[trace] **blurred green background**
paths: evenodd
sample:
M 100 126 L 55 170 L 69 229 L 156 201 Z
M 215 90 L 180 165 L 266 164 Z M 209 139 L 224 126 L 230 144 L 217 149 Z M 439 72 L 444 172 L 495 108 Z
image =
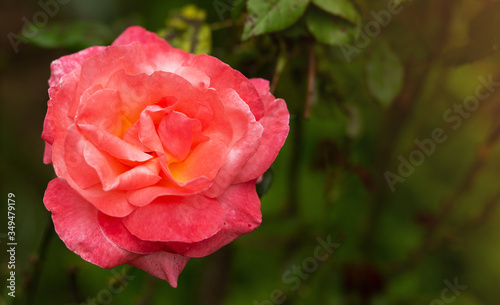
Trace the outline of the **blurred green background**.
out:
M 2 208 L 0 223 L 2 304 L 265 304 L 378 304 L 497 304 L 500 297 L 500 225 L 499 221 L 500 115 L 500 2 L 495 0 L 396 0 L 224 0 L 160 1 L 45 0 L 39 1 L 2 1 L 0 13 L 0 125 L 0 157 Z M 128 26 L 137 24 L 160 34 L 173 45 L 195 53 L 210 53 L 248 76 L 270 79 L 275 96 L 286 99 L 291 115 L 289 138 L 272 168 L 272 182 L 262 200 L 263 224 L 256 230 L 210 256 L 191 260 L 180 276 L 178 289 L 137 269 L 120 266 L 109 271 L 95 266 L 69 251 L 53 231 L 50 215 L 41 202 L 47 183 L 54 177 L 53 168 L 42 164 L 43 142 L 40 138 L 48 97 L 47 92 L 51 61 L 92 45 L 108 45 Z M 7 193 L 16 195 L 16 299 L 7 296 Z M 321 251 L 323 261 L 317 259 L 319 239 L 338 244 L 332 253 Z

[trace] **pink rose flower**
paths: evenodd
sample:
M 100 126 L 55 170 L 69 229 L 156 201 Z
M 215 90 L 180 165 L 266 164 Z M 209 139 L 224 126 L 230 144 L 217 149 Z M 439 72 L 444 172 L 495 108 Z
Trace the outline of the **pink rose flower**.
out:
M 176 288 L 178 276 L 190 258 L 208 255 L 239 237 L 256 229 L 261 223 L 260 201 L 256 193 L 255 182 L 270 166 L 284 143 L 289 130 L 289 114 L 284 100 L 275 98 L 269 91 L 269 82 L 262 79 L 249 79 L 216 58 L 206 55 L 193 55 L 172 47 L 158 36 L 139 27 L 130 27 L 108 47 L 92 47 L 54 61 L 51 66 L 49 99 L 42 137 L 46 143 L 44 162 L 53 165 L 57 177 L 49 183 L 44 198 L 45 207 L 51 211 L 55 229 L 68 248 L 90 262 L 104 268 L 111 268 L 121 264 L 130 264 L 166 281 Z

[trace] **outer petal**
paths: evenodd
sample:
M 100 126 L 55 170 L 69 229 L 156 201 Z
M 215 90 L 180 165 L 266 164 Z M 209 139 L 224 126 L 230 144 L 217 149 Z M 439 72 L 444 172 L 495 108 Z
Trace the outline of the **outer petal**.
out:
M 119 247 L 115 244 L 109 241 L 103 234 L 97 220 L 97 210 L 69 186 L 65 180 L 60 178 L 56 178 L 50 182 L 45 193 L 44 202 L 47 209 L 52 212 L 52 217 L 56 232 L 70 250 L 76 253 L 86 260 L 103 268 L 111 268 L 129 261 L 138 256 Z
M 195 242 L 209 238 L 218 232 L 223 225 L 225 214 L 220 204 L 217 200 L 198 195 L 183 197 L 161 197 L 144 207 L 139 208 L 126 217 L 122 220 L 126 228 L 134 235 L 143 240 L 156 241 Z
M 55 86 L 60 80 L 63 76 L 75 70 L 80 68 L 82 63 L 88 58 L 103 51 L 106 47 L 95 46 L 97 47 L 91 47 L 70 55 L 64 56 L 56 60 L 51 63 L 51 76 L 49 82 L 50 87 Z
M 64 81 L 58 82 L 55 86 L 50 88 L 49 91 L 50 100 L 48 102 L 48 106 L 47 113 L 44 120 L 44 125 L 42 135 L 42 139 L 46 141 L 47 144 L 44 156 L 44 163 L 49 164 L 52 162 L 52 148 L 47 148 L 52 145 L 56 138 L 58 133 L 64 133 L 73 122 L 72 118 L 68 117 L 68 112 L 73 100 L 74 100 L 79 79 L 79 70 L 64 75 Z
M 72 187 L 74 183 L 70 177 L 68 173 L 67 167 L 65 159 L 65 151 L 64 147 L 66 134 L 61 133 L 52 144 L 52 155 L 53 167 L 56 175 L 67 180 Z
M 165 251 L 171 253 L 175 253 L 177 254 L 186 251 L 191 245 L 187 243 L 170 242 L 170 243 L 144 241 L 131 234 L 124 225 L 120 218 L 112 217 L 106 215 L 102 213 L 98 213 L 98 220 L 104 234 L 115 244 L 131 252 L 143 254 L 148 254 Z
M 235 183 L 247 181 L 255 179 L 262 175 L 270 166 L 277 156 L 287 137 L 289 130 L 289 113 L 287 109 L 285 101 L 281 99 L 275 99 L 273 95 L 269 92 L 269 82 L 262 79 L 251 79 L 252 83 L 255 85 L 265 104 L 265 116 L 258 121 L 264 128 L 261 143 L 256 153 L 246 164 L 235 181 Z
M 256 119 L 259 120 L 264 114 L 264 106 L 259 95 L 250 81 L 238 71 L 233 69 L 228 65 L 214 57 L 207 55 L 199 55 L 192 58 L 183 65 L 186 66 L 193 67 L 205 73 L 210 79 L 210 87 L 215 89 L 220 92 L 228 88 L 234 89 L 239 95 L 249 106 Z
M 228 151 L 226 160 L 217 175 L 212 186 L 202 194 L 211 197 L 216 197 L 221 195 L 234 180 L 235 178 L 248 161 L 256 152 L 260 144 L 263 129 L 260 123 L 256 121 L 248 106 L 238 95 L 233 89 L 226 89 L 221 93 L 221 98 L 226 107 L 226 112 L 232 125 L 233 133 L 233 139 Z
M 126 29 L 113 43 L 114 46 L 119 45 L 127 45 L 136 42 L 140 42 L 143 46 L 148 58 L 154 62 L 159 70 L 169 72 L 173 72 L 187 60 L 193 56 L 193 55 L 176 48 L 171 47 L 165 40 L 160 38 L 154 33 L 147 31 L 143 28 L 138 26 L 133 26 Z
M 100 226 L 103 232 L 110 241 L 122 248 L 127 250 L 131 252 L 143 254 L 149 254 L 161 251 L 161 249 L 154 245 L 156 243 L 141 240 L 130 233 L 122 223 L 120 218 L 112 217 L 105 214 L 99 212 L 97 217 Z
M 179 275 L 189 260 L 189 258 L 180 255 L 163 252 L 158 252 L 150 255 L 142 256 L 128 263 L 153 275 L 170 283 L 171 286 L 175 288 L 177 287 L 177 280 Z
M 46 164 L 50 164 L 52 161 L 52 145 L 46 142 L 45 145 L 43 160 L 44 163 Z
M 225 212 L 226 216 L 223 228 L 217 234 L 210 238 L 200 242 L 191 244 L 190 248 L 182 254 L 191 257 L 202 257 L 210 254 L 214 252 L 237 238 L 254 230 L 260 225 L 262 217 L 260 207 L 260 200 L 256 192 L 255 185 L 255 181 L 251 181 L 244 183 L 230 186 L 224 194 L 218 198 Z

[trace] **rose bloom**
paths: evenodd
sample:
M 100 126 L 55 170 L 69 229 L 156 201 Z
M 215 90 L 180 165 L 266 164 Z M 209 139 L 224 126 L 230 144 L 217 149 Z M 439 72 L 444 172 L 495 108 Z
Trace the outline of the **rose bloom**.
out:
M 269 91 L 269 82 L 262 79 L 249 79 L 216 58 L 206 55 L 193 55 L 172 47 L 157 35 L 136 26 L 129 28 L 108 47 L 92 47 L 54 61 L 51 66 L 49 99 L 42 137 L 46 143 L 44 162 L 53 165 L 57 178 L 49 182 L 44 198 L 45 207 L 51 212 L 56 232 L 68 248 L 86 260 L 103 268 L 111 268 L 121 264 L 130 264 L 168 282 L 176 288 L 178 276 L 190 258 L 209 255 L 240 236 L 256 229 L 261 223 L 260 201 L 256 191 L 256 182 L 274 161 L 289 132 L 289 114 L 284 100 L 275 98 Z

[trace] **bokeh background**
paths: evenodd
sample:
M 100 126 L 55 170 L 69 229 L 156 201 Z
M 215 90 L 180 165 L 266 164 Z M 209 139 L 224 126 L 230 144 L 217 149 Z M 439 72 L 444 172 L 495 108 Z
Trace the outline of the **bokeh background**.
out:
M 398 0 L 218 0 L 164 1 L 98 0 L 6 1 L 0 2 L 0 157 L 1 185 L 0 249 L 1 304 L 232 304 L 368 304 L 379 305 L 390 304 L 497 304 L 500 297 L 500 186 L 500 82 L 500 1 L 491 0 Z M 263 224 L 256 230 L 210 256 L 191 260 L 181 275 L 177 289 L 139 270 L 121 266 L 108 271 L 86 262 L 66 248 L 55 232 L 42 200 L 47 183 L 55 176 L 51 167 L 42 164 L 43 142 L 40 138 L 48 97 L 47 93 L 50 61 L 92 45 L 108 45 L 128 26 L 138 24 L 161 35 L 173 45 L 195 53 L 210 53 L 248 76 L 270 79 L 275 96 L 286 99 L 291 115 L 291 131 L 283 149 L 259 190 L 262 195 Z M 16 195 L 16 298 L 7 296 L 7 193 Z M 323 261 L 314 256 L 321 241 L 336 243 L 332 252 L 320 251 Z

